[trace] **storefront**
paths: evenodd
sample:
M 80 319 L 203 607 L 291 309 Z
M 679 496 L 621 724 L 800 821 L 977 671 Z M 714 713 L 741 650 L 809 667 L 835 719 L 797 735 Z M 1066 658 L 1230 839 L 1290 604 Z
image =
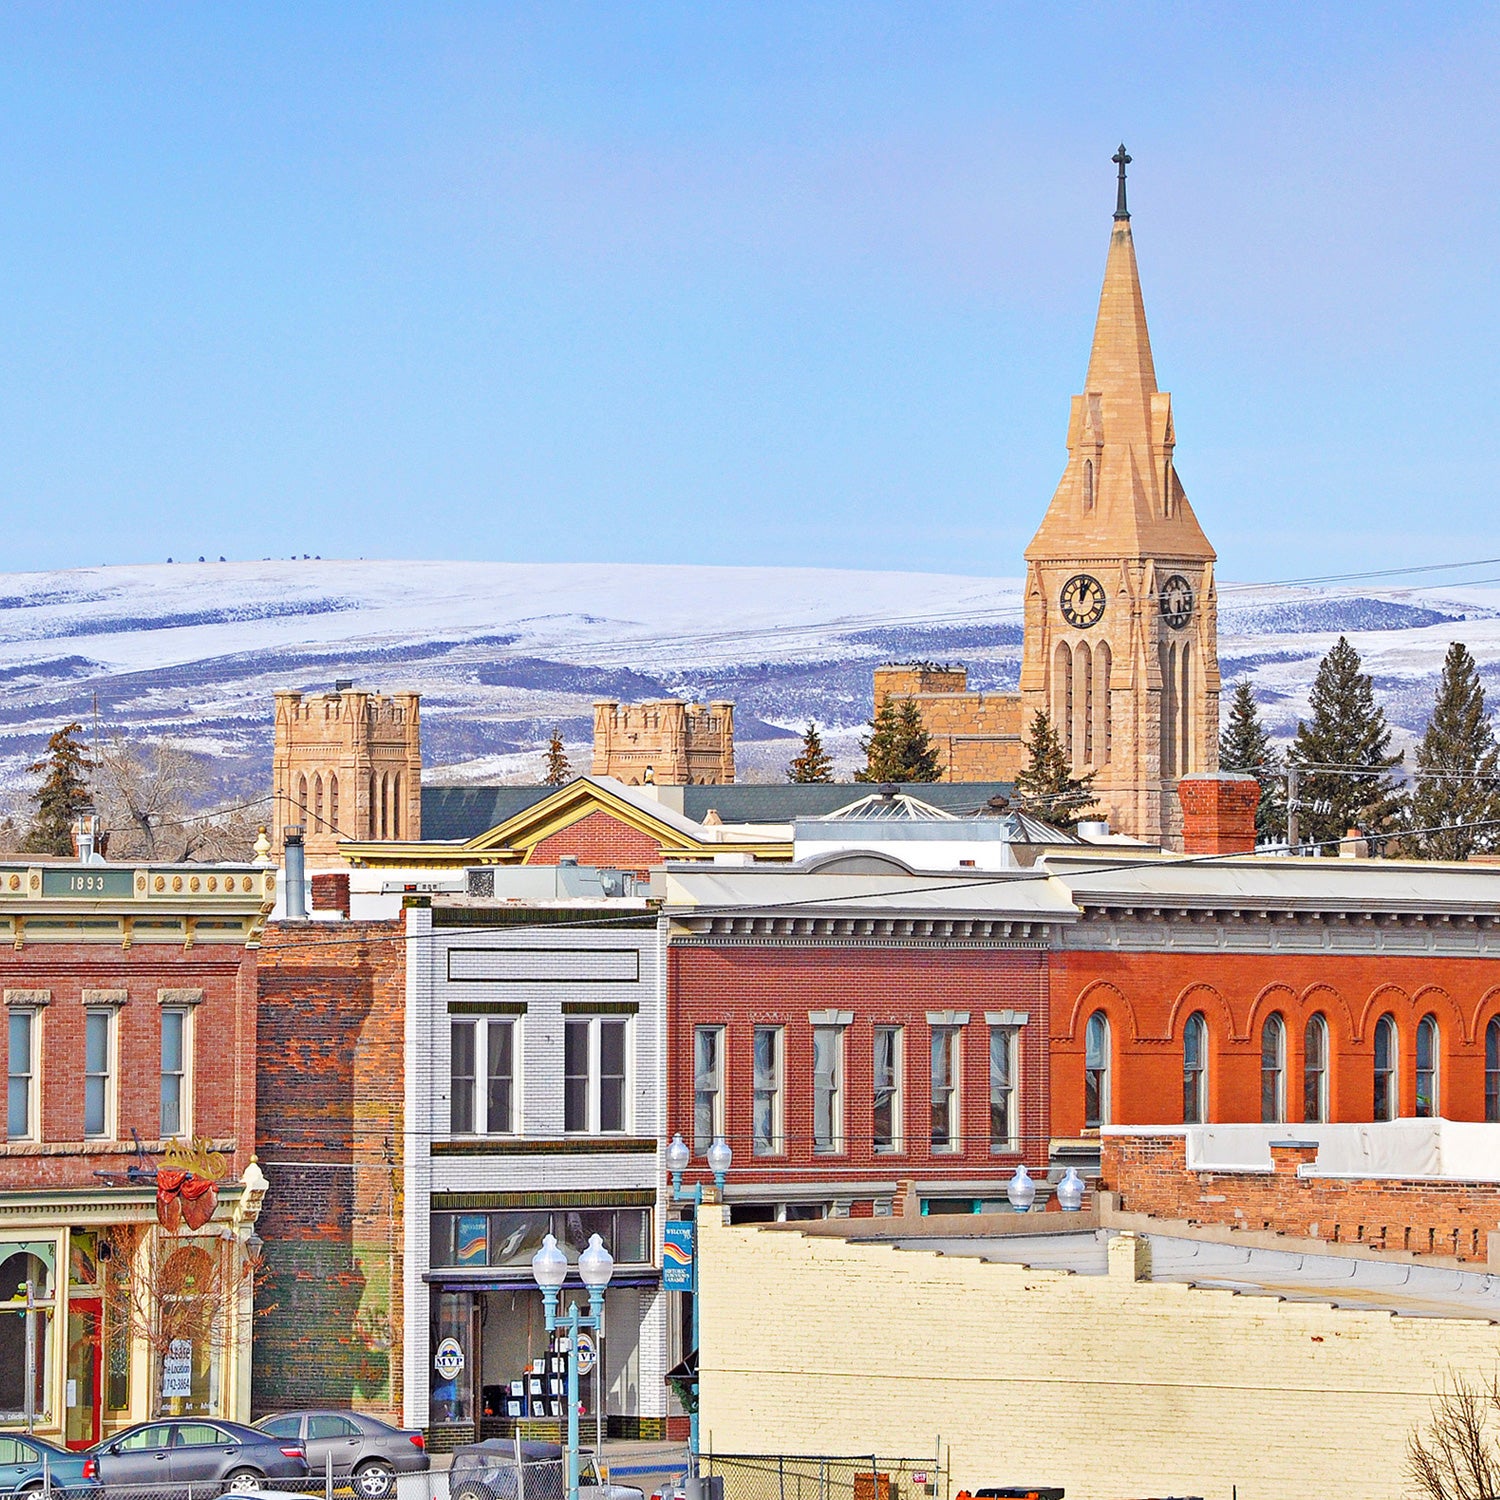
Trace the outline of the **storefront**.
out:
M 508 1435 L 519 1421 L 555 1422 L 565 1414 L 560 1341 L 546 1333 L 543 1302 L 531 1273 L 531 1259 L 549 1232 L 573 1264 L 596 1232 L 616 1261 L 605 1303 L 604 1330 L 594 1371 L 580 1381 L 580 1400 L 590 1423 L 603 1411 L 611 1435 L 653 1435 L 662 1424 L 660 1367 L 665 1333 L 665 1301 L 654 1259 L 654 1192 L 650 1189 L 612 1193 L 556 1193 L 550 1202 L 517 1202 L 521 1194 L 434 1194 L 431 1222 L 429 1423 L 435 1433 Z M 575 1299 L 585 1311 L 588 1299 L 580 1281 L 569 1279 L 559 1305 L 564 1314 Z M 643 1360 L 654 1381 L 643 1401 Z

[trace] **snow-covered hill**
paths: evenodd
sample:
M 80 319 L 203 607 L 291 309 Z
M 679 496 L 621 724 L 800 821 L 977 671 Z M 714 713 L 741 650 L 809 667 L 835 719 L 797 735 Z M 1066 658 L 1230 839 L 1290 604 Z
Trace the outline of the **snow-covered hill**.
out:
M 269 767 L 271 694 L 275 687 L 325 688 L 340 677 L 374 688 L 412 687 L 423 692 L 424 742 L 430 780 L 532 779 L 541 767 L 540 746 L 558 725 L 578 765 L 586 762 L 593 699 L 677 695 L 735 700 L 742 775 L 779 778 L 802 723 L 817 718 L 846 765 L 871 706 L 871 667 L 883 660 L 919 657 L 965 663 L 975 687 L 1014 687 L 1022 642 L 1019 581 L 943 575 L 802 569 L 305 560 L 129 566 L 0 576 L 0 783 L 15 783 L 47 734 L 69 718 L 91 723 L 96 709 L 103 732 L 174 736 L 218 758 L 224 791 L 263 789 Z M 1294 727 L 1318 659 L 1342 631 L 1359 648 L 1393 723 L 1420 733 L 1444 650 L 1456 638 L 1470 644 L 1491 687 L 1500 682 L 1500 586 L 1363 591 L 1224 586 L 1221 591 L 1221 662 L 1226 683 L 1248 674 L 1279 733 Z

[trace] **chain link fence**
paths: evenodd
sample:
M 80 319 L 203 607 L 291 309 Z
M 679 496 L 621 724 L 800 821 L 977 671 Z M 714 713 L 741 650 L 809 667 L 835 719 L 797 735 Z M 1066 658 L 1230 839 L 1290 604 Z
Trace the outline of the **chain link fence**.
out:
M 701 1475 L 712 1481 L 712 1494 L 705 1500 L 947 1500 L 946 1475 L 934 1459 L 920 1459 L 865 1456 L 705 1454 L 700 1460 Z

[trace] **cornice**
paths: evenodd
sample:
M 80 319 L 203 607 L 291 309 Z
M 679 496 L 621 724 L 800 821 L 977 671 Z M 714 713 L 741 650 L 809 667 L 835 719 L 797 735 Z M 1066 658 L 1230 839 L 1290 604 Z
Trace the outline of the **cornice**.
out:
M 1045 949 L 1053 946 L 1063 922 L 1034 919 L 955 917 L 810 915 L 760 914 L 693 915 L 680 913 L 673 916 L 670 943 L 683 946 L 807 947 L 812 946 L 872 947 L 1013 948 Z

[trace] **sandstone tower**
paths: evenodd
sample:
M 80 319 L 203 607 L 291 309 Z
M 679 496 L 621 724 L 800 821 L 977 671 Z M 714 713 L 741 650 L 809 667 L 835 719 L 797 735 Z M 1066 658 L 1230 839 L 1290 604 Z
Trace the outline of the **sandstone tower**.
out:
M 1072 399 L 1066 468 L 1040 527 L 1026 550 L 1025 629 L 1021 688 L 1026 728 L 1038 710 L 1048 711 L 1077 772 L 1093 771 L 1102 812 L 1116 829 L 1142 838 L 1179 843 L 1180 810 L 1173 791 L 1180 776 L 1217 770 L 1219 678 L 1216 639 L 1215 554 L 1190 507 L 1174 467 L 1175 436 L 1169 395 L 1157 388 L 1126 202 L 1125 167 L 1130 160 L 1122 146 L 1114 159 L 1119 167 L 1116 209 L 1085 389 Z
M 668 785 L 723 784 L 734 782 L 733 703 L 724 701 L 712 702 L 705 708 L 675 698 L 623 705 L 611 699 L 594 703 L 593 775 L 613 777 L 629 785 L 652 783 Z
M 941 780 L 955 782 L 1012 781 L 1025 764 L 1021 730 L 1021 701 L 1015 692 L 986 692 L 968 689 L 966 667 L 920 662 L 882 665 L 874 670 L 874 702 L 877 710 L 887 697 L 898 701 L 909 697 L 915 704 L 938 755 Z
M 352 684 L 339 683 L 335 691 L 311 697 L 292 691 L 276 692 L 273 764 L 274 848 L 281 850 L 285 826 L 299 822 L 305 827 L 308 865 L 340 865 L 339 840 L 418 840 L 421 835 L 421 767 L 419 694 L 407 692 L 384 696 L 353 690 Z

